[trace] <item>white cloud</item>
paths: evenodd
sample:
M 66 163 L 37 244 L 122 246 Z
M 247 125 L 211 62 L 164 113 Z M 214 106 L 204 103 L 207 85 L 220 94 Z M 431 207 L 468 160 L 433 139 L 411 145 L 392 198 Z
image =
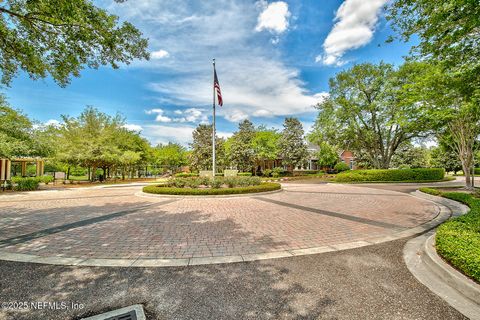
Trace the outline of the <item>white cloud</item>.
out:
M 185 110 L 176 110 L 175 109 L 174 114 L 178 115 L 181 117 L 174 118 L 173 121 L 176 122 L 185 122 L 198 123 L 196 122 L 204 123 L 208 123 L 208 117 L 207 112 L 205 109 L 195 108 L 189 108 Z
M 192 142 L 192 134 L 195 129 L 195 126 L 185 125 L 145 125 L 142 134 L 146 136 L 154 145 L 159 144 L 166 144 L 169 142 L 174 142 L 179 143 L 185 146 Z M 217 131 L 217 136 L 225 138 L 232 136 L 232 132 Z
M 232 122 L 240 122 L 248 118 L 248 114 L 247 114 L 241 110 L 237 109 L 232 109 L 225 113 L 225 119 Z
M 159 59 L 168 58 L 170 55 L 168 51 L 162 49 L 157 51 L 151 52 L 151 54 L 150 55 L 152 59 Z
M 124 124 L 126 125 L 122 126 L 128 130 L 132 131 L 139 132 L 143 130 L 142 126 L 134 124 Z
M 53 119 L 51 119 L 47 121 L 43 124 L 46 126 L 54 126 L 56 127 L 60 126 L 61 122 L 57 120 Z
M 371 41 L 382 6 L 389 0 L 345 0 L 337 11 L 335 19 L 336 23 L 323 43 L 324 54 L 318 55 L 315 59 L 316 62 L 321 62 L 326 65 L 341 65 L 345 63 L 342 58 L 346 51 L 359 48 L 367 44 Z
M 288 4 L 282 0 L 277 2 L 273 2 L 265 6 L 263 11 L 259 14 L 257 25 L 255 29 L 258 32 L 265 30 L 278 34 L 282 33 L 287 30 L 289 24 L 288 19 L 291 15 L 288 8 Z
M 177 126 L 157 125 L 145 125 L 143 133 L 153 144 L 165 144 L 169 142 L 174 142 L 179 143 L 186 146 L 192 141 L 192 133 L 195 128 L 191 126 L 183 126 L 175 125 Z
M 160 61 L 134 62 L 131 66 L 138 68 L 149 68 L 161 74 L 160 80 L 151 83 L 147 86 L 155 93 L 155 98 L 159 103 L 188 108 L 205 108 L 207 116 L 211 114 L 209 106 L 212 100 L 211 59 L 215 57 L 217 62 L 217 69 L 225 107 L 217 109 L 219 116 L 232 121 L 248 116 L 269 117 L 292 115 L 316 111 L 313 107 L 318 101 L 313 92 L 309 92 L 302 81 L 298 70 L 285 64 L 276 46 L 265 45 L 268 40 L 251 31 L 256 28 L 273 32 L 274 37 L 288 29 L 288 5 L 281 1 L 269 3 L 260 2 L 264 10 L 258 17 L 258 4 L 240 0 L 197 1 L 186 2 L 136 0 L 112 6 L 108 9 L 139 27 L 155 48 L 168 48 L 171 58 Z M 187 117 L 180 111 L 161 115 L 167 116 L 173 121 Z M 278 13 L 279 19 L 267 18 L 273 13 Z
M 151 114 L 156 114 L 156 116 L 155 121 L 160 122 L 171 122 L 172 120 L 171 118 L 163 115 L 164 114 L 164 110 L 157 108 L 153 108 L 155 109 L 146 110 L 145 113 L 150 115 Z

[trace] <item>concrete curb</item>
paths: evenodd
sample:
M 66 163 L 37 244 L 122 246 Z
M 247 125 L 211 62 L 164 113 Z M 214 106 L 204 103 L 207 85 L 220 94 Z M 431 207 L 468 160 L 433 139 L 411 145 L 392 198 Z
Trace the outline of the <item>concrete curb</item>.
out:
M 105 258 L 87 259 L 83 259 L 71 257 L 44 257 L 27 254 L 12 253 L 4 251 L 0 251 L 0 260 L 59 265 L 101 267 L 183 267 L 196 265 L 215 264 L 231 263 L 291 257 L 352 249 L 396 240 L 417 235 L 432 229 L 449 218 L 451 214 L 451 210 L 447 206 L 443 204 L 445 199 L 440 199 L 422 193 L 417 191 L 410 195 L 416 197 L 433 202 L 438 207 L 438 213 L 435 218 L 421 225 L 386 236 L 366 238 L 362 240 L 325 246 L 299 249 L 278 251 L 254 254 L 249 254 L 233 256 L 222 256 L 200 257 L 169 259 L 168 258 L 158 259 L 137 258 L 135 259 L 109 259 Z M 152 196 L 157 197 L 161 195 L 146 194 L 146 197 Z M 273 192 L 280 192 L 283 190 L 276 190 Z M 239 196 L 249 196 L 247 194 Z M 250 196 L 259 194 L 250 194 Z M 182 198 L 183 196 L 175 196 Z
M 470 319 L 480 319 L 480 285 L 479 285 L 452 267 L 441 258 L 437 253 L 434 246 L 435 234 L 435 230 L 431 231 L 407 242 L 404 249 L 404 260 L 411 273 L 423 284 L 457 310 Z M 468 207 L 452 200 L 433 196 L 428 196 L 436 198 L 451 208 L 454 217 L 468 212 Z
M 247 197 L 251 197 L 259 195 L 265 195 L 283 192 L 284 190 L 282 187 L 281 189 L 270 191 L 258 192 L 239 194 L 214 195 L 178 195 L 160 194 L 146 193 L 142 191 L 137 192 L 133 195 L 141 197 L 162 198 L 182 198 L 201 199 L 224 198 L 232 198 Z

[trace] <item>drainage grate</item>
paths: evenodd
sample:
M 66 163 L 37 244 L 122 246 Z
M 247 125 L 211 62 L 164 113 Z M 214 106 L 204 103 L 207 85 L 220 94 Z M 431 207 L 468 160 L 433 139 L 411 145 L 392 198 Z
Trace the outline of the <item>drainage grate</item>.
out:
M 105 313 L 82 319 L 83 320 L 146 320 L 145 315 L 143 311 L 143 307 L 139 304 L 115 310 Z
M 136 313 L 135 311 L 130 311 L 130 312 L 115 316 L 104 319 L 106 320 L 137 320 Z

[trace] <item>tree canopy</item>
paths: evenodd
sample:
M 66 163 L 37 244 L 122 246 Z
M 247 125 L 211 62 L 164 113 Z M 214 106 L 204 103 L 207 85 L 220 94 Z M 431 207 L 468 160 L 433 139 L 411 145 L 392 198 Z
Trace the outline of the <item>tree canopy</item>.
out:
M 45 78 L 48 74 L 61 86 L 66 86 L 72 76 L 78 77 L 81 70 L 87 66 L 91 68 L 97 68 L 102 65 L 109 65 L 114 68 L 118 68 L 121 63 L 130 63 L 134 58 L 148 59 L 147 40 L 143 38 L 141 32 L 128 22 L 119 23 L 119 18 L 96 6 L 89 0 L 40 0 L 36 1 L 22 0 L 5 0 L 0 2 L 0 62 L 1 84 L 8 85 L 20 69 L 26 72 L 32 79 Z
M 212 169 L 212 137 L 213 127 L 212 125 L 200 124 L 193 132 L 193 141 L 190 145 L 191 149 L 190 158 L 190 162 L 193 168 L 200 170 L 207 170 Z M 216 162 L 218 169 L 222 168 L 225 164 L 225 151 L 224 144 L 225 142 L 223 138 L 216 137 Z
M 365 63 L 356 65 L 349 69 L 339 73 L 330 80 L 329 98 L 317 106 L 319 113 L 312 133 L 320 141 L 330 141 L 342 148 L 366 155 L 371 163 L 377 168 L 388 168 L 392 157 L 401 144 L 427 134 L 431 128 L 429 113 L 421 104 L 414 103 L 408 99 L 408 95 L 402 88 L 411 81 L 411 73 L 406 71 L 414 68 L 409 64 L 402 65 L 397 71 L 391 64 L 381 63 L 377 64 Z
M 255 128 L 252 123 L 247 119 L 239 123 L 238 129 L 229 140 L 229 146 L 227 154 L 227 157 L 230 165 L 232 165 L 242 171 L 247 171 L 251 170 L 255 156 L 253 145 L 253 141 L 255 137 Z
M 304 165 L 308 156 L 307 146 L 304 139 L 304 132 L 303 127 L 301 123 L 297 118 L 290 117 L 285 119 L 284 124 L 284 128 L 282 132 L 279 140 L 280 154 L 284 165 L 295 167 Z

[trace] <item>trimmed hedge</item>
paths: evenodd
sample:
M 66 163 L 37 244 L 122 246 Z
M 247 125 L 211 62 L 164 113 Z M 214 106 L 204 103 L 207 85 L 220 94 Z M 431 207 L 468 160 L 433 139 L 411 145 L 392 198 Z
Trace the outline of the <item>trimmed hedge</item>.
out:
M 434 181 L 443 180 L 446 171 L 442 168 L 422 168 L 420 169 L 390 169 L 358 170 L 345 171 L 338 174 L 335 179 L 336 182 L 371 182 L 394 181 Z
M 16 191 L 30 191 L 37 190 L 40 182 L 40 179 L 35 177 L 12 177 L 11 182 L 12 180 L 13 186 L 12 184 L 13 188 L 12 189 Z
M 240 172 L 236 175 L 239 176 L 252 176 L 252 173 L 250 172 Z
M 200 175 L 197 173 L 187 173 L 181 172 L 183 173 L 179 173 L 175 174 L 175 177 L 183 178 L 190 177 L 197 177 Z
M 436 234 L 436 248 L 439 255 L 465 274 L 480 283 L 480 199 L 466 193 L 458 192 L 442 192 L 436 189 L 426 188 L 420 190 L 432 194 L 432 189 L 439 195 L 457 201 L 464 203 L 470 207 L 470 211 L 466 214 L 449 220 L 438 227 Z
M 256 186 L 241 187 L 229 188 L 220 188 L 216 189 L 212 188 L 202 188 L 198 189 L 190 188 L 180 188 L 168 187 L 160 185 L 147 186 L 143 188 L 143 192 L 155 194 L 183 195 L 222 195 L 237 194 L 254 193 L 272 191 L 281 189 L 281 185 L 277 183 L 263 183 Z
M 340 172 L 349 171 L 350 169 L 350 168 L 346 163 L 342 162 L 337 162 L 339 163 L 335 164 L 334 169 L 335 170 L 338 172 Z

